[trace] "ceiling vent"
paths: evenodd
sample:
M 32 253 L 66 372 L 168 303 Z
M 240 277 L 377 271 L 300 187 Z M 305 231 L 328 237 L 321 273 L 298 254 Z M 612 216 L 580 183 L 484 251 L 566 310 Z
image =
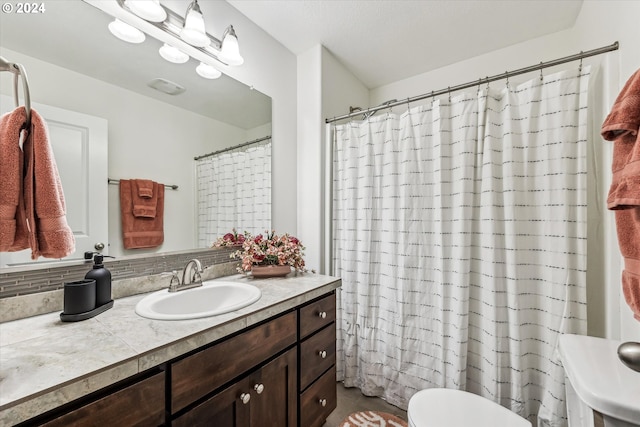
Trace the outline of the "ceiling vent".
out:
M 149 87 L 170 95 L 177 95 L 185 92 L 185 88 L 175 83 L 165 79 L 161 78 L 152 79 L 148 84 Z

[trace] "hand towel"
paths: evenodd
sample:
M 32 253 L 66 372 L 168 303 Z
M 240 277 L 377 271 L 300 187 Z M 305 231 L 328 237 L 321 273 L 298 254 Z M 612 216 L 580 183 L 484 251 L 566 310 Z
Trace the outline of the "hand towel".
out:
M 138 196 L 142 198 L 153 198 L 154 181 L 142 179 L 135 180 L 138 193 Z
M 48 258 L 64 258 L 75 251 L 75 239 L 66 219 L 66 208 L 63 190 L 53 152 L 49 140 L 49 133 L 45 120 L 32 108 L 31 113 L 31 130 L 24 142 L 23 147 L 25 167 L 23 190 L 27 224 L 30 230 L 29 238 L 32 251 L 31 258 L 36 259 L 40 256 Z
M 4 114 L 0 119 L 0 246 L 0 251 L 5 252 L 19 251 L 29 247 L 28 230 L 26 224 L 26 217 L 24 211 L 24 203 L 22 191 L 23 164 L 24 160 L 21 148 L 21 139 L 27 132 L 22 130 L 22 126 L 26 119 L 25 107 L 20 107 L 12 112 Z
M 156 214 L 156 208 L 158 200 L 157 196 L 158 192 L 157 188 L 159 183 L 149 180 L 134 179 L 131 186 L 133 209 L 133 216 L 138 217 L 155 218 Z
M 632 310 L 636 319 L 640 322 L 640 68 L 629 79 L 618 96 L 611 111 L 602 125 L 601 134 L 605 139 L 614 141 L 614 148 L 612 165 L 613 177 L 607 201 L 608 208 L 615 211 L 616 225 L 620 250 L 625 262 L 625 268 L 622 274 L 622 286 L 625 299 Z
M 133 213 L 133 189 L 136 188 L 133 180 L 124 180 L 120 179 L 120 196 L 123 244 L 125 249 L 149 248 L 156 247 L 162 244 L 164 239 L 163 225 L 164 207 L 164 185 L 157 183 L 154 187 L 154 193 L 157 200 L 156 209 L 156 214 L 154 218 L 142 217 L 136 217 Z

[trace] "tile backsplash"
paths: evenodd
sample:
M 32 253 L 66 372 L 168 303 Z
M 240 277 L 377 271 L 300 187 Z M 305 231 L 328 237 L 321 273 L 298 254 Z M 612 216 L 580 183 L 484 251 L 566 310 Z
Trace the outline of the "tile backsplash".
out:
M 0 299 L 33 294 L 63 289 L 63 283 L 83 279 L 85 275 L 92 267 L 93 260 L 70 262 L 50 263 L 45 266 L 34 264 L 19 269 L 15 267 L 0 269 Z M 230 254 L 236 249 L 230 248 L 217 248 L 159 254 L 129 256 L 116 259 L 104 258 L 104 265 L 111 272 L 113 281 L 124 279 L 148 276 L 176 270 L 181 271 L 190 259 L 196 258 L 201 261 L 203 268 L 218 264 L 230 263 Z

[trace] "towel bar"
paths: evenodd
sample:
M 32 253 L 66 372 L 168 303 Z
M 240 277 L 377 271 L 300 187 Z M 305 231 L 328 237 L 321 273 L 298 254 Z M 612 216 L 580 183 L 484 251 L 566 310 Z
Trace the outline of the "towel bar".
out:
M 119 184 L 120 180 L 118 179 L 114 179 L 108 178 L 108 184 L 117 185 Z M 174 190 L 176 190 L 180 187 L 177 185 L 163 184 L 165 187 Z

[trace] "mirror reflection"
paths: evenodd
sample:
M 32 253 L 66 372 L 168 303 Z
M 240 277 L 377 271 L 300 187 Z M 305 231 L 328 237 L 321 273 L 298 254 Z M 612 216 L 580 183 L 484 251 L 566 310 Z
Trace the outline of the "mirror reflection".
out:
M 270 170 L 271 136 L 271 98 L 225 75 L 213 80 L 201 78 L 194 70 L 199 63 L 192 59 L 182 65 L 166 62 L 158 53 L 162 43 L 150 37 L 137 46 L 118 40 L 109 33 L 107 26 L 113 19 L 94 7 L 79 1 L 47 2 L 47 13 L 30 15 L 0 14 L 0 55 L 12 62 L 23 64 L 28 74 L 32 105 L 47 121 L 67 201 L 68 219 L 78 242 L 75 254 L 68 258 L 81 259 L 84 251 L 105 245 L 103 253 L 118 257 L 132 254 L 169 252 L 209 246 L 222 231 L 234 227 L 240 230 L 259 231 L 269 228 L 271 188 Z M 123 246 L 119 185 L 107 185 L 107 179 L 146 179 L 178 188 L 165 187 L 163 244 L 153 248 L 129 250 Z M 13 110 L 13 75 L 0 72 L 1 112 Z M 185 92 L 171 95 L 147 85 L 155 79 L 164 79 L 159 88 L 183 87 Z M 28 262 L 29 257 L 6 259 L 9 254 L 1 253 L 0 267 Z M 246 172 L 258 170 L 257 176 L 248 177 Z M 194 160 L 211 152 L 215 154 Z M 57 144 L 54 139 L 66 142 Z

